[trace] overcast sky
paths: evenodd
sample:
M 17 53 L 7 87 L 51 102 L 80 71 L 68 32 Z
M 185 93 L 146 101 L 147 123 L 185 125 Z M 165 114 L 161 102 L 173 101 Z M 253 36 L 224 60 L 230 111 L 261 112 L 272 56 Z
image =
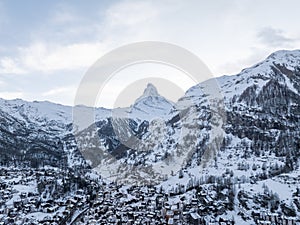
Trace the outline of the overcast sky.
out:
M 299 25 L 300 17 L 300 0 L 215 0 L 207 1 L 165 0 L 158 1 L 136 0 L 114 1 L 93 0 L 85 1 L 60 1 L 50 0 L 46 1 L 32 0 L 21 1 L 15 0 L 0 1 L 0 97 L 9 99 L 18 98 L 29 100 L 48 100 L 69 105 L 73 105 L 75 93 L 81 79 L 89 67 L 104 54 L 117 47 L 134 42 L 151 40 L 167 42 L 178 45 L 189 50 L 199 56 L 212 72 L 216 76 L 235 74 L 241 70 L 263 59 L 273 52 L 280 49 L 300 49 L 300 29 Z M 124 76 L 110 83 L 99 104 L 110 108 L 113 96 L 117 96 L 123 85 L 130 85 L 133 81 Z M 155 66 L 151 71 L 143 71 L 142 67 L 126 71 L 135 74 L 134 80 L 138 80 L 137 74 L 141 73 L 141 80 L 147 76 L 167 74 L 175 71 Z M 193 83 L 186 81 L 178 84 L 184 90 Z

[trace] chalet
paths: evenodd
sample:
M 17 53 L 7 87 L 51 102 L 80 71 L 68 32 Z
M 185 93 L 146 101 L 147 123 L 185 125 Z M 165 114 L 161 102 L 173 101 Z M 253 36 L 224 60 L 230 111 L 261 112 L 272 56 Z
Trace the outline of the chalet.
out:
M 174 217 L 174 212 L 172 210 L 168 210 L 166 213 L 166 220 L 167 220 Z
M 271 225 L 271 221 L 259 220 L 257 221 L 257 225 Z
M 59 207 L 57 205 L 55 206 L 46 208 L 46 212 L 48 213 L 52 213 L 57 211 Z
M 168 221 L 167 225 L 168 224 L 169 225 L 173 225 L 174 223 L 174 219 L 173 218 L 169 218 Z
M 78 202 L 75 198 L 71 198 L 67 200 L 66 204 L 69 205 L 76 205 L 77 201 Z
M 190 213 L 189 224 L 194 225 L 199 225 L 200 224 L 200 220 L 201 218 L 199 214 L 197 213 Z

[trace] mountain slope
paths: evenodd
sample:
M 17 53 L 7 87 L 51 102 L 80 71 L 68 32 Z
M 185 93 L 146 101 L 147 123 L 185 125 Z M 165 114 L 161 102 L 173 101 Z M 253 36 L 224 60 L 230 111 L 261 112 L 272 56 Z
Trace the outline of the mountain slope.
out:
M 287 171 L 297 166 L 297 161 L 299 153 L 299 94 L 300 51 L 281 51 L 274 53 L 261 63 L 244 70 L 239 74 L 232 76 L 224 76 L 216 79 L 219 89 L 219 94 L 224 97 L 224 101 L 214 98 L 217 90 L 213 80 L 204 82 L 189 89 L 183 97 L 179 100 L 163 122 L 155 121 L 151 123 L 146 118 L 142 124 L 138 123 L 133 119 L 129 121 L 114 118 L 117 125 L 113 125 L 113 120 L 99 121 L 97 130 L 100 137 L 99 145 L 92 146 L 108 155 L 97 162 L 99 171 L 109 168 L 109 177 L 117 176 L 123 181 L 140 180 L 146 174 L 158 181 L 178 171 L 182 168 L 187 168 L 190 174 L 216 173 L 223 173 L 227 165 L 231 165 L 228 169 L 236 171 L 239 175 L 244 175 L 248 172 L 241 169 L 239 164 L 246 164 L 248 168 L 257 166 L 262 168 L 261 157 L 271 160 L 267 170 L 271 169 L 277 165 L 281 167 L 281 171 Z M 118 141 L 123 133 L 130 144 Z M 114 127 L 129 128 L 120 131 Z M 233 163 L 227 163 L 233 159 Z
M 299 154 L 299 124 L 300 108 L 299 104 L 300 82 L 300 50 L 275 52 L 265 60 L 233 76 L 225 76 L 207 81 L 190 88 L 186 93 L 177 103 L 173 103 L 158 94 L 156 89 L 151 83 L 147 86 L 143 94 L 131 107 L 114 111 L 100 108 L 96 108 L 95 123 L 81 130 L 72 127 L 72 108 L 47 102 L 27 102 L 20 100 L 0 100 L 2 124 L 2 148 L 7 155 L 23 152 L 31 152 L 27 149 L 45 149 L 49 157 L 59 149 L 59 153 L 67 154 L 70 163 L 74 163 L 79 157 L 71 157 L 70 154 L 78 155 L 78 149 L 91 165 L 108 177 L 128 182 L 144 182 L 155 181 L 160 182 L 183 168 L 189 173 L 196 175 L 216 173 L 223 173 L 225 166 L 241 175 L 247 174 L 238 163 L 245 164 L 249 167 L 262 167 L 261 158 L 271 159 L 268 170 L 278 164 L 282 172 L 297 168 L 297 161 Z M 43 141 L 44 145 L 34 146 L 39 142 Z

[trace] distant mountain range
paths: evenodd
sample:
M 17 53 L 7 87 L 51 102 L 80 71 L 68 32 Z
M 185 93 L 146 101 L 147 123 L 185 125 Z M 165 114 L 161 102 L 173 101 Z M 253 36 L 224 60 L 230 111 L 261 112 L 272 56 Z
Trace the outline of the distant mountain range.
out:
M 219 88 L 206 92 L 209 88 L 212 80 L 206 81 L 190 88 L 176 104 L 160 96 L 153 84 L 148 84 L 142 96 L 135 101 L 130 107 L 116 110 L 97 108 L 95 114 L 95 123 L 80 130 L 72 125 L 72 107 L 60 105 L 49 102 L 28 102 L 21 100 L 0 100 L 0 161 L 2 165 L 38 166 L 49 165 L 60 167 L 73 167 L 77 164 L 93 167 L 106 178 L 130 184 L 147 183 L 162 183 L 166 185 L 173 182 L 187 182 L 190 178 L 211 175 L 220 175 L 231 170 L 237 177 L 262 177 L 295 171 L 299 172 L 300 134 L 300 50 L 293 51 L 279 51 L 272 54 L 265 60 L 232 76 L 223 76 L 215 79 Z M 215 100 L 214 93 L 224 97 Z M 180 174 L 181 180 L 174 175 Z

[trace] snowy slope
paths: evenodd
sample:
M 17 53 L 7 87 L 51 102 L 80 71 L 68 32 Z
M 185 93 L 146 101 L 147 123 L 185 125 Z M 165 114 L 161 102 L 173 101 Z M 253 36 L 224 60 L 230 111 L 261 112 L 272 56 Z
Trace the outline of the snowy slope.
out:
M 221 171 L 227 163 L 226 158 L 230 155 L 238 154 L 234 161 L 237 162 L 246 148 L 249 152 L 251 160 L 255 161 L 255 155 L 262 149 L 267 153 L 285 156 L 288 146 L 293 149 L 297 144 L 299 140 L 289 138 L 297 135 L 299 109 L 300 77 L 300 50 L 275 52 L 265 60 L 232 76 L 224 76 L 213 80 L 209 80 L 190 88 L 182 98 L 175 104 L 160 96 L 153 84 L 148 84 L 142 96 L 135 101 L 129 108 L 119 109 L 122 114 L 115 114 L 111 110 L 100 108 L 95 109 L 95 123 L 76 134 L 77 140 L 71 146 L 77 145 L 98 165 L 103 165 L 115 172 L 123 170 L 124 174 L 132 172 L 132 165 L 136 169 L 136 173 L 142 172 L 143 165 L 150 165 L 152 173 L 158 173 L 164 177 L 176 172 L 184 166 L 192 170 L 202 169 L 204 160 L 209 167 L 214 164 L 211 160 L 218 155 L 223 165 L 219 167 Z M 3 111 L 31 127 L 36 124 L 43 130 L 60 130 L 62 136 L 72 133 L 69 126 L 72 122 L 72 108 L 48 102 L 28 102 L 21 100 L 15 100 L 9 101 L 0 99 L 0 106 Z M 130 147 L 119 139 L 123 137 L 127 141 L 131 142 Z M 221 146 L 225 153 L 218 153 Z M 237 163 L 233 163 L 232 168 L 237 168 Z M 281 147 L 282 151 L 275 148 L 276 145 Z M 96 150 L 101 152 L 98 157 Z
M 255 85 L 257 87 L 257 91 L 261 90 L 264 85 L 271 79 L 276 79 L 282 84 L 286 84 L 292 91 L 298 94 L 298 90 L 294 87 L 293 78 L 287 76 L 287 74 L 283 74 L 283 72 L 287 72 L 289 74 L 293 73 L 298 72 L 300 61 L 300 50 L 296 50 L 292 51 L 281 50 L 272 54 L 265 60 L 249 68 L 242 70 L 239 74 L 232 76 L 223 76 L 217 79 L 220 85 L 223 94 L 226 100 L 230 100 L 236 95 L 240 95 L 248 88 Z M 278 75 L 279 72 L 282 75 Z
M 14 117 L 27 123 L 33 122 L 41 124 L 46 123 L 50 121 L 55 121 L 59 123 L 66 124 L 71 123 L 72 108 L 71 107 L 53 103 L 47 101 L 39 102 L 38 101 L 30 102 L 24 101 L 20 99 L 8 100 L 0 99 L 0 105 L 2 110 L 7 113 Z
M 41 126 L 56 126 L 56 128 L 61 128 L 64 132 L 66 125 L 72 124 L 73 118 L 73 107 L 54 103 L 47 101 L 36 101 L 32 102 L 26 101 L 20 99 L 10 100 L 5 100 L 0 98 L 0 106 L 1 110 L 7 113 L 17 119 L 26 123 L 27 125 L 34 124 Z M 89 112 L 93 109 L 95 116 L 94 114 L 95 122 L 106 118 L 111 115 L 111 110 L 103 108 L 94 108 L 83 106 L 76 106 L 81 108 L 79 110 Z
M 277 163 L 280 167 L 283 159 L 289 151 L 293 152 L 298 142 L 299 100 L 300 75 L 299 71 L 300 51 L 280 51 L 273 54 L 263 61 L 251 67 L 244 70 L 239 74 L 231 76 L 224 76 L 213 80 L 209 80 L 190 88 L 182 98 L 173 106 L 160 97 L 154 87 L 150 83 L 143 94 L 127 111 L 131 114 L 132 133 L 126 129 L 122 131 L 126 137 L 133 135 L 139 139 L 132 148 L 118 142 L 116 136 L 109 136 L 108 130 L 114 131 L 108 120 L 99 127 L 100 141 L 99 147 L 102 151 L 107 152 L 109 160 L 103 159 L 99 165 L 99 171 L 110 167 L 110 176 L 118 175 L 121 179 L 125 179 L 129 182 L 137 178 L 146 177 L 151 173 L 155 174 L 155 179 L 160 176 L 164 177 L 177 172 L 182 168 L 187 168 L 190 174 L 217 174 L 223 173 L 226 167 L 236 171 L 238 176 L 246 176 L 248 172 L 240 169 L 238 163 L 242 162 L 250 167 L 256 163 L 261 168 L 265 159 L 261 160 L 259 155 L 268 153 L 270 162 L 269 169 Z M 141 118 L 150 122 L 154 117 L 165 118 L 164 122 L 140 124 Z M 146 172 L 144 165 L 149 165 Z M 231 157 L 232 163 L 227 161 Z M 118 127 L 123 127 L 121 122 Z M 84 146 L 89 146 L 87 141 Z M 256 170 L 262 173 L 261 169 Z M 116 171 L 123 171 L 123 174 Z M 138 165 L 142 162 L 142 166 Z

